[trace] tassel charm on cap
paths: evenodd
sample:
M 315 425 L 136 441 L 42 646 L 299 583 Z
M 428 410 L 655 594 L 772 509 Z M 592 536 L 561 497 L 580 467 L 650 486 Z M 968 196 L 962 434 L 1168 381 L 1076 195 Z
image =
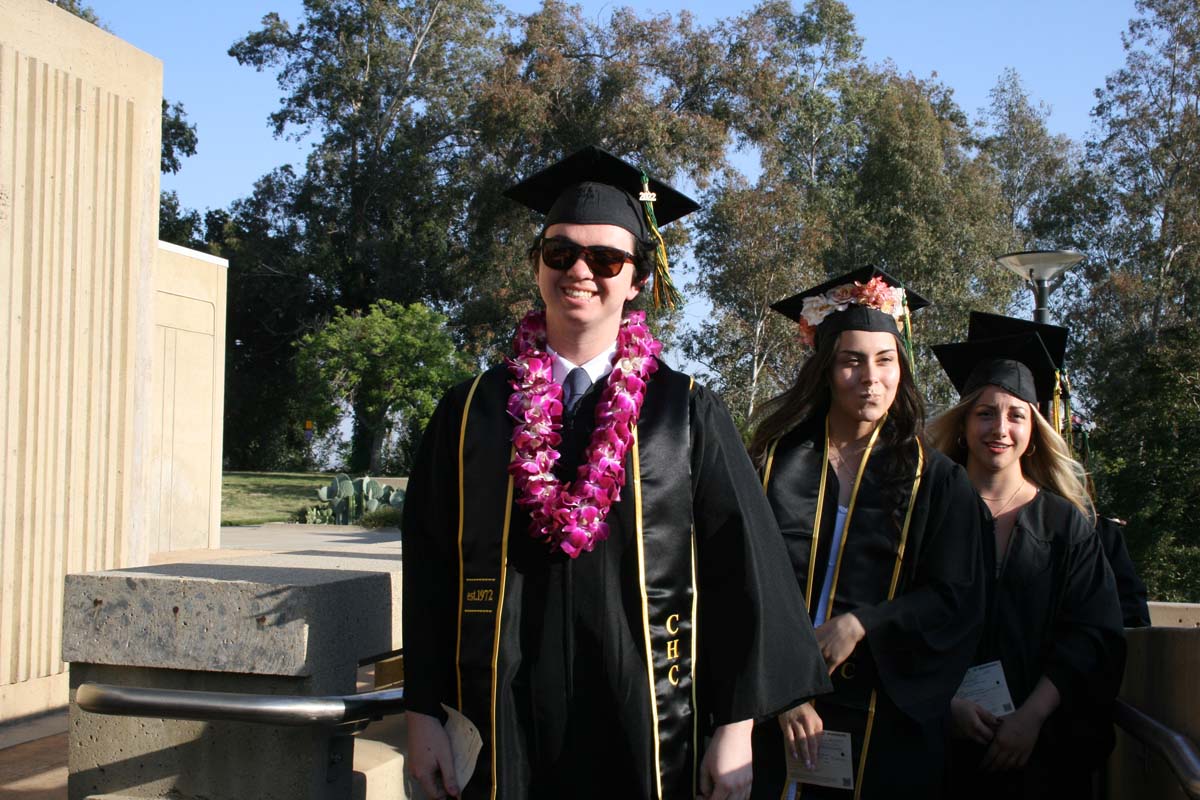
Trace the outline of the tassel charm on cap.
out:
M 649 190 L 649 178 L 643 169 L 641 177 L 642 189 L 638 197 L 644 208 L 650 235 L 655 244 L 655 261 L 652 298 L 656 309 L 664 305 L 673 310 L 681 301 L 681 296 L 671 280 L 665 243 L 659 231 L 653 206 L 657 195 Z

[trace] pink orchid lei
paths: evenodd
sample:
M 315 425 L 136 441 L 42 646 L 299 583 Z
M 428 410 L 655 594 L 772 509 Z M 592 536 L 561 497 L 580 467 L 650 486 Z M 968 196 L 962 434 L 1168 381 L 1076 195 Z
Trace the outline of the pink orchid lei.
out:
M 553 469 L 561 454 L 553 448 L 561 444 L 562 388 L 552 377 L 553 357 L 546 350 L 545 313 L 534 310 L 520 322 L 514 340 L 514 356 L 507 360 L 513 390 L 506 409 L 515 422 L 512 438 L 516 456 L 507 469 L 514 478 L 518 504 L 531 512 L 530 535 L 564 551 L 574 559 L 608 537 L 607 515 L 625 483 L 624 459 L 640 414 L 648 377 L 658 369 L 657 357 L 662 347 L 646 327 L 644 312 L 631 312 L 621 321 L 611 374 L 595 412 L 595 427 L 575 480 L 567 485 L 555 478 Z

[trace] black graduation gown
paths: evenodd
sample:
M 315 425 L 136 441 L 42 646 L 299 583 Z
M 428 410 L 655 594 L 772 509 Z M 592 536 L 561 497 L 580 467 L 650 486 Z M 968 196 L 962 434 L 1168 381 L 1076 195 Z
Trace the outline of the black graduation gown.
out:
M 1062 699 L 1059 707 L 1044 724 L 1029 762 L 1023 770 L 984 774 L 975 769 L 986 749 L 971 742 L 955 742 L 950 777 L 953 796 L 1020 798 L 1057 798 L 1088 797 L 1091 772 L 1102 763 L 1113 745 L 1111 707 L 1122 680 L 1125 651 L 1122 620 L 1115 581 L 1095 531 L 1079 511 L 1060 495 L 1042 489 L 1019 513 L 999 577 L 995 578 L 995 539 L 990 515 L 986 516 L 985 557 L 988 566 L 989 602 L 988 619 L 975 663 L 1001 660 L 1014 704 L 1021 706 L 1044 674 L 1053 682 Z
M 505 468 L 511 458 L 511 422 L 504 411 L 510 392 L 507 369 L 500 365 L 445 395 L 426 430 L 407 493 L 403 529 L 404 562 L 403 614 L 407 704 L 414 711 L 440 715 L 439 703 L 459 708 L 478 725 L 485 744 L 465 797 L 693 797 L 704 735 L 718 725 L 777 713 L 825 690 L 829 684 L 763 492 L 735 427 L 717 398 L 663 364 L 649 381 L 636 440 L 626 458 L 627 483 L 608 517 L 610 536 L 574 561 L 528 536 L 528 516 L 513 501 Z M 564 428 L 559 475 L 572 476 L 588 439 L 603 380 L 589 390 Z
M 1110 518 L 1100 517 L 1097 522 L 1096 531 L 1115 578 L 1125 628 L 1149 627 L 1151 622 L 1148 606 L 1148 595 L 1146 586 L 1137 573 L 1126 546 L 1122 529 L 1123 525 Z
M 911 481 L 905 484 L 902 508 L 885 500 L 885 472 L 891 456 L 887 447 L 877 445 L 870 458 L 848 527 L 836 589 L 828 617 L 853 612 L 866 630 L 866 637 L 833 677 L 834 693 L 815 703 L 827 729 L 851 732 L 857 797 L 924 798 L 937 796 L 943 775 L 943 721 L 949 702 L 974 654 L 983 622 L 985 595 L 980 548 L 981 508 L 964 470 L 933 449 L 923 445 L 924 464 L 898 571 L 897 556 L 911 493 Z M 797 584 L 807 596 L 814 520 L 821 472 L 828 462 L 824 449 L 824 418 L 806 422 L 779 439 L 766 478 L 768 499 L 782 531 Z M 755 797 L 778 797 L 783 786 L 782 741 L 777 724 L 759 726 L 755 750 Z M 808 611 L 815 616 L 833 534 L 839 491 L 836 473 L 829 467 Z M 805 785 L 802 797 L 851 797 L 850 792 Z

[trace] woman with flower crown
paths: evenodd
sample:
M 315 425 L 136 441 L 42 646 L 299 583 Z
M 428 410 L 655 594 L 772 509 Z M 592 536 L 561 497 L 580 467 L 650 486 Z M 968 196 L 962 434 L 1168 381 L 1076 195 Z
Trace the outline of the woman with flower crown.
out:
M 822 661 L 786 564 L 786 554 L 737 430 L 716 397 L 665 365 L 642 313 L 627 310 L 653 270 L 655 295 L 671 294 L 659 227 L 695 209 L 694 202 L 602 150 L 587 148 L 516 185 L 507 195 L 546 216 L 531 256 L 545 310 L 529 314 L 518 327 L 511 358 L 445 395 L 425 432 L 409 486 L 403 524 L 403 615 L 410 772 L 430 796 L 497 797 L 746 798 L 752 777 L 750 748 L 753 720 L 782 712 L 829 688 Z M 462 785 L 441 723 L 449 707 L 477 725 L 483 744 L 472 778 Z
M 1060 362 L 1066 329 L 1016 319 L 991 317 L 991 328 L 1007 335 L 976 339 L 977 318 L 974 312 L 969 340 L 932 348 L 963 399 L 929 425 L 930 443 L 964 466 L 987 507 L 984 550 L 989 597 L 987 624 L 975 659 L 978 670 L 988 669 L 1003 677 L 1009 696 L 996 708 L 973 696 L 955 697 L 951 704 L 951 752 L 948 791 L 957 797 L 1006 798 L 1091 798 L 1092 772 L 1102 765 L 1114 743 L 1111 713 L 1123 670 L 1125 647 L 1117 585 L 1094 527 L 1095 515 L 1086 487 L 1083 467 L 1071 457 L 1068 445 L 1037 408 L 1055 397 L 1058 366 L 1041 335 L 1061 334 Z
M 923 405 L 914 384 L 907 344 L 908 312 L 928 304 L 884 272 L 868 266 L 776 304 L 774 308 L 798 322 L 802 342 L 814 351 L 801 367 L 794 386 L 769 404 L 750 444 L 768 500 L 778 522 L 833 685 L 833 693 L 787 711 L 775 725 L 760 725 L 755 731 L 755 797 L 907 798 L 939 797 L 943 765 L 943 724 L 948 703 L 969 665 L 981 627 L 984 603 L 980 548 L 980 508 L 964 470 L 922 442 Z

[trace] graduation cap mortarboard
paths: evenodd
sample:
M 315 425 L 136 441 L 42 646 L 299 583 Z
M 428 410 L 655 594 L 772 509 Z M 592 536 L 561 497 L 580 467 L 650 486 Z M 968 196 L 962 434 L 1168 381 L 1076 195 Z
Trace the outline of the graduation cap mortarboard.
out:
M 646 212 L 639 198 L 643 190 L 643 170 L 597 147 L 588 146 L 516 184 L 505 192 L 505 196 L 545 216 L 544 228 L 557 223 L 609 224 L 624 228 L 646 243 L 654 242 Z M 660 228 L 698 209 L 700 205 L 661 181 L 645 175 L 653 201 L 654 221 Z
M 938 345 L 932 348 L 942 367 L 962 397 L 985 385 L 994 385 L 1036 406 L 1039 400 L 1048 400 L 1053 396 L 1056 379 L 1056 367 L 1039 334 L 1033 331 L 1015 335 Z
M 588 146 L 516 184 L 505 192 L 505 196 L 544 215 L 543 232 L 552 225 L 562 223 L 615 225 L 629 231 L 640 241 L 656 249 L 653 294 L 655 306 L 665 304 L 673 308 L 680 298 L 670 279 L 665 245 L 657 229 L 699 209 L 697 203 L 665 183 L 650 177 L 642 170 L 595 146 Z
M 814 345 L 816 336 L 835 335 L 847 330 L 881 331 L 901 335 L 896 320 L 906 311 L 915 311 L 930 305 L 929 301 L 907 288 L 897 279 L 877 267 L 867 266 L 834 278 L 814 287 L 773 304 L 772 308 L 799 323 L 803 332 L 808 327 L 817 328 L 809 343 Z M 883 286 L 902 291 L 898 303 L 895 297 L 886 298 L 884 305 L 880 307 L 878 293 L 859 292 L 877 278 Z
M 968 328 L 968 340 L 987 339 L 1033 332 L 1039 335 L 1056 368 L 1061 370 L 1064 365 L 1069 330 L 1065 327 L 983 312 L 971 311 Z

